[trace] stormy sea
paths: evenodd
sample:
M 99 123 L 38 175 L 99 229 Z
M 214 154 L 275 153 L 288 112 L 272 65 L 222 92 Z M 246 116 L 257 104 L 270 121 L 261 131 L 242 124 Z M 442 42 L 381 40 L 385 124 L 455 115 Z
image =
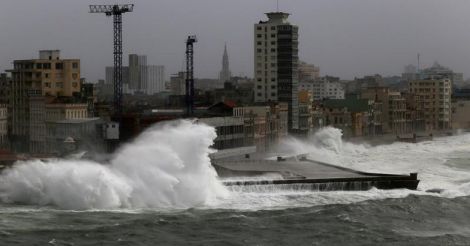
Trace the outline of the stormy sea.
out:
M 324 128 L 306 140 L 287 139 L 275 150 L 285 155 L 308 154 L 308 158 L 362 171 L 404 174 L 417 172 L 421 181 L 417 191 L 403 190 L 385 190 L 318 192 L 299 189 L 281 189 L 257 187 L 240 189 L 224 187 L 210 163 L 209 154 L 215 152 L 210 147 L 217 134 L 213 128 L 185 120 L 153 126 L 132 142 L 122 147 L 106 162 L 100 163 L 75 157 L 45 161 L 34 160 L 19 163 L 0 174 L 0 245 L 470 245 L 470 134 L 464 133 L 419 143 L 394 143 L 373 146 L 342 141 L 340 129 Z

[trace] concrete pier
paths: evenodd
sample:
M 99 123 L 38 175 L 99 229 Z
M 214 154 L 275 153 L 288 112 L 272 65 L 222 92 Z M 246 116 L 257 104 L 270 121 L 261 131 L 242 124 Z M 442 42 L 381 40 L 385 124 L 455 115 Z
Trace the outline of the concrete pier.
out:
M 419 182 L 415 173 L 404 175 L 369 173 L 361 172 L 328 164 L 305 159 L 290 158 L 286 159 L 280 158 L 277 160 L 245 160 L 215 161 L 213 164 L 220 177 L 231 180 L 223 182 L 227 186 L 242 186 L 265 185 L 301 185 L 306 188 L 320 191 L 343 190 L 367 190 L 373 187 L 380 189 L 399 189 L 403 188 L 413 190 L 417 189 Z M 245 179 L 248 177 L 259 177 L 268 174 L 276 174 L 281 178 L 267 179 Z

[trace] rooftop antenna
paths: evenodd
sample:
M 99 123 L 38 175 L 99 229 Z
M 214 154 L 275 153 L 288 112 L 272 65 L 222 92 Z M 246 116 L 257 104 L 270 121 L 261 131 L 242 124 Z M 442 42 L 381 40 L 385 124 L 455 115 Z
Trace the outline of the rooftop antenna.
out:
M 418 74 L 420 71 L 420 53 L 418 53 L 417 56 L 418 65 L 417 70 Z

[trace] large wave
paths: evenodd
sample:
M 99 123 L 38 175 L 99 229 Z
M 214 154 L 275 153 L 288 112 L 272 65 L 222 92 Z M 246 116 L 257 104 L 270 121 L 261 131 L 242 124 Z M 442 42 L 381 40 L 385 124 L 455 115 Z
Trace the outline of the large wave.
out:
M 48 161 L 35 160 L 17 163 L 13 168 L 5 170 L 0 177 L 0 197 L 3 202 L 37 205 L 51 205 L 66 209 L 104 209 L 127 208 L 186 208 L 205 205 L 227 195 L 227 191 L 218 180 L 215 170 L 211 167 L 209 155 L 212 151 L 210 148 L 216 136 L 215 129 L 205 125 L 193 123 L 189 121 L 178 121 L 169 123 L 158 124 L 145 131 L 131 143 L 124 146 L 116 152 L 109 164 L 105 165 L 91 161 L 79 160 L 66 160 L 60 159 Z
M 470 195 L 470 133 L 437 138 L 433 140 L 417 143 L 408 143 L 398 142 L 375 146 L 364 144 L 357 144 L 343 141 L 341 131 L 331 127 L 325 127 L 306 140 L 290 139 L 283 142 L 280 148 L 284 153 L 307 154 L 310 159 L 329 163 L 366 172 L 376 172 L 402 174 L 417 172 L 421 181 L 419 190 L 440 189 L 446 190 L 443 194 L 451 196 L 463 196 Z

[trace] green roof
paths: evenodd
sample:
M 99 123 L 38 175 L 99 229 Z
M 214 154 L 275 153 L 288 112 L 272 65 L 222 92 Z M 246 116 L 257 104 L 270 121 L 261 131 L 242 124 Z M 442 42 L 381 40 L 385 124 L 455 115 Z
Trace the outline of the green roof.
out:
M 328 99 L 323 101 L 323 106 L 329 108 L 346 108 L 351 112 L 367 112 L 369 109 L 369 100 L 367 99 L 363 99 L 350 98 L 346 99 Z

